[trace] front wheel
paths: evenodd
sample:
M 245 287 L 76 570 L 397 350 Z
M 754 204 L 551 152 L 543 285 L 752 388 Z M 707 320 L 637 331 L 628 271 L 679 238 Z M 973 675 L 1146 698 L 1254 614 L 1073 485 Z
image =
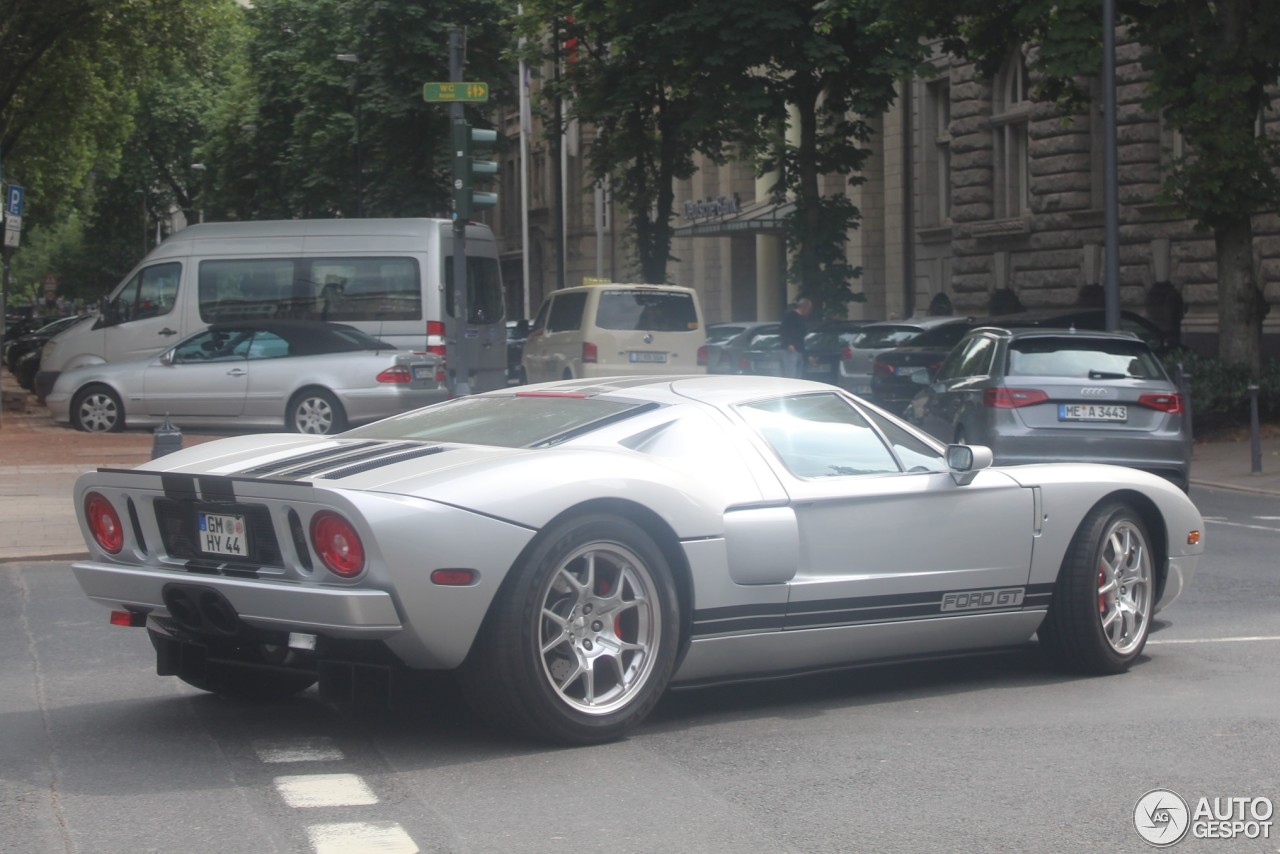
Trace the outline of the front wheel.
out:
M 99 385 L 85 388 L 76 393 L 72 401 L 70 412 L 71 423 L 77 429 L 88 432 L 118 432 L 124 429 L 124 411 L 122 403 L 118 395 L 108 387 Z
M 300 392 L 291 399 L 286 414 L 287 427 L 296 432 L 317 435 L 327 435 L 341 432 L 346 429 L 346 420 L 344 410 L 333 394 L 323 389 L 310 389 Z
M 459 675 L 471 704 L 491 721 L 538 738 L 568 744 L 593 744 L 619 738 L 640 723 L 656 705 L 672 675 L 679 638 L 679 607 L 671 569 L 654 539 L 637 524 L 615 516 L 596 514 L 569 519 L 544 532 L 524 562 L 512 568 L 513 575 L 484 624 L 472 654 Z
M 1110 675 L 1125 671 L 1142 652 L 1148 637 L 1155 598 L 1154 557 L 1144 523 L 1138 513 L 1127 503 L 1115 502 L 1098 506 L 1087 516 L 1074 537 L 1060 572 L 1049 612 L 1039 634 L 1051 658 L 1072 671 Z

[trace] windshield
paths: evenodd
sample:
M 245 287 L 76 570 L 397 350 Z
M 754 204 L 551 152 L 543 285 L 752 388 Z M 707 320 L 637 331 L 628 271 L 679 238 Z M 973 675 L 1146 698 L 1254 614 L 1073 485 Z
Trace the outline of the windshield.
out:
M 345 437 L 368 439 L 402 439 L 470 444 L 514 448 L 550 445 L 649 407 L 645 404 L 563 395 L 516 395 L 466 397 L 413 411 L 349 431 Z

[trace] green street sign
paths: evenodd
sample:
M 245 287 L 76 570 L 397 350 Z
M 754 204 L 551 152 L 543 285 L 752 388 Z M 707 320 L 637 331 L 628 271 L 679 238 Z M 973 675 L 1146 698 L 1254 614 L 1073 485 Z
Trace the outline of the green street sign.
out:
M 424 84 L 423 93 L 424 100 L 428 102 L 487 102 L 489 91 L 488 84 L 483 82 L 429 82 Z

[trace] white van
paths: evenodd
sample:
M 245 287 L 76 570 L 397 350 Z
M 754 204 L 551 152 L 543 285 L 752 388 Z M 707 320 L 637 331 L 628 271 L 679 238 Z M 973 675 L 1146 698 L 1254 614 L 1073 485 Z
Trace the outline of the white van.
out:
M 630 375 L 706 373 L 706 332 L 696 291 L 680 286 L 606 283 L 566 288 L 550 294 L 541 306 L 525 341 L 522 359 L 522 381 L 534 383 L 564 379 Z
M 77 325 L 51 340 L 43 351 L 35 388 L 46 396 L 60 373 L 79 366 L 149 357 L 216 322 L 261 318 L 316 319 L 348 323 L 399 348 L 445 355 L 445 341 L 454 335 L 452 221 L 445 219 L 332 219 L 199 224 L 179 231 L 157 246 L 107 298 L 97 322 Z M 468 322 L 464 331 L 471 389 L 484 391 L 505 386 L 507 359 L 503 293 L 494 238 L 487 226 L 472 224 L 466 228 Z

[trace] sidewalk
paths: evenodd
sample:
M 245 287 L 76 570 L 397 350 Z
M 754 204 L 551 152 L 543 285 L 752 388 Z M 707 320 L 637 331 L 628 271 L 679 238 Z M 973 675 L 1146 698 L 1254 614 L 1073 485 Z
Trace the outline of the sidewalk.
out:
M 153 437 L 150 430 L 134 430 L 112 434 L 88 434 L 54 424 L 48 410 L 29 395 L 25 399 L 25 412 L 11 406 L 11 397 L 0 412 L 0 561 L 62 559 L 87 555 L 72 504 L 72 487 L 79 474 L 100 467 L 131 467 L 150 460 Z M 1194 485 L 1280 496 L 1280 435 L 1267 435 L 1262 441 L 1262 474 L 1251 474 L 1251 444 L 1246 434 L 1241 440 L 1198 443 L 1193 450 L 1192 481 Z M 183 447 L 223 436 L 183 433 Z M 7 392 L 18 389 L 6 373 L 3 387 Z

